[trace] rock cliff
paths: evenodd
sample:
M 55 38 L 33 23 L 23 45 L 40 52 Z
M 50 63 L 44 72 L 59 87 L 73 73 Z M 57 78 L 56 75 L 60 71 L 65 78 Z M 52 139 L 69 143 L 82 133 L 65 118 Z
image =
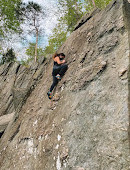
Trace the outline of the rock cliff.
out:
M 0 149 L 0 169 L 3 170 L 90 170 L 129 170 L 129 119 L 130 99 L 129 94 L 130 88 L 129 84 L 130 78 L 129 70 L 130 42 L 130 3 L 126 0 L 114 0 L 106 9 L 101 11 L 97 10 L 89 16 L 85 16 L 77 25 L 74 32 L 73 32 L 59 50 L 59 52 L 64 52 L 69 66 L 68 71 L 58 85 L 52 102 L 48 99 L 46 94 L 52 82 L 51 72 L 53 64 L 51 58 L 43 59 L 36 64 L 32 63 L 31 67 L 24 67 L 20 65 L 11 63 L 0 67 L 0 116 L 4 116 L 14 115 L 5 130 L 1 130 Z M 2 124 L 0 118 L 0 128 Z

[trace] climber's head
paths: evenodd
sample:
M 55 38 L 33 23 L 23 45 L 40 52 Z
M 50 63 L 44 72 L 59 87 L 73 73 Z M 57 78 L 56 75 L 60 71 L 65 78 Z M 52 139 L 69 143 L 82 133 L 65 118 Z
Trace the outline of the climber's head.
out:
M 65 54 L 64 53 L 60 53 L 56 55 L 60 57 L 58 58 L 64 59 L 65 58 Z
M 63 53 L 58 53 L 60 54 L 55 53 L 53 56 L 53 59 L 58 56 L 60 59 L 64 59 L 65 58 L 65 54 Z

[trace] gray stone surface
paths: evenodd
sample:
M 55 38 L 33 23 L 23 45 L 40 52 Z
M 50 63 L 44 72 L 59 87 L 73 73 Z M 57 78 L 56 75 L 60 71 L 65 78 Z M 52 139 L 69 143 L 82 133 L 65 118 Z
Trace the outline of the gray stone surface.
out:
M 5 115 L 0 117 L 0 133 L 4 132 L 8 125 L 13 119 L 14 115 L 14 113 L 10 113 L 12 114 Z
M 129 103 L 130 98 L 129 91 L 129 74 L 130 39 L 130 4 L 125 0 L 114 1 L 104 10 L 99 12 L 86 22 L 79 28 L 73 32 L 67 40 L 59 50 L 59 52 L 65 52 L 67 60 L 69 64 L 69 68 L 63 79 L 59 83 L 56 90 L 56 94 L 53 101 L 48 100 L 46 93 L 51 84 L 52 79 L 51 75 L 52 67 L 52 62 L 47 61 L 43 68 L 46 67 L 44 71 L 43 77 L 41 76 L 34 90 L 27 97 L 21 108 L 17 110 L 19 107 L 19 96 L 17 90 L 28 89 L 28 84 L 25 80 L 30 79 L 27 72 L 23 73 L 22 69 L 16 74 L 20 74 L 14 84 L 17 85 L 15 99 L 16 97 L 15 105 L 17 112 L 17 117 L 10 122 L 4 134 L 0 140 L 0 169 L 3 170 L 60 170 L 129 170 L 129 137 L 128 133 L 129 125 Z M 37 73 L 41 69 L 33 64 L 32 70 L 37 68 Z
M 24 103 L 25 103 L 26 99 L 35 87 L 37 84 L 39 80 L 43 75 L 46 67 L 43 66 L 45 66 L 47 61 L 43 61 L 45 60 L 44 57 L 42 57 L 40 62 L 36 64 L 32 63 L 27 66 L 23 66 L 17 63 L 11 63 L 0 66 L 0 109 L 0 116 L 11 113 L 17 110 L 21 110 L 20 109 Z

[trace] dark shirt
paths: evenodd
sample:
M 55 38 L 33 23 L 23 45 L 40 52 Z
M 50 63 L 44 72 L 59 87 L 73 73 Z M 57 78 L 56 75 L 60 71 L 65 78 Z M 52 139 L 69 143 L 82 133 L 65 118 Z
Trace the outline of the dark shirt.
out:
M 62 64 L 58 64 L 58 63 L 54 61 L 53 69 L 56 69 L 60 67 L 61 65 Z M 64 60 L 63 59 L 59 57 L 60 61 Z

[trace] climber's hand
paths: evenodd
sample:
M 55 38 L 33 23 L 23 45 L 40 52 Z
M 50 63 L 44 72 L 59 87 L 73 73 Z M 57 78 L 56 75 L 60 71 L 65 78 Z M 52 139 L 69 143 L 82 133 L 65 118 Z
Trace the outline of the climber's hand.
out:
M 67 61 L 64 60 L 62 60 L 62 64 L 63 64 Z

